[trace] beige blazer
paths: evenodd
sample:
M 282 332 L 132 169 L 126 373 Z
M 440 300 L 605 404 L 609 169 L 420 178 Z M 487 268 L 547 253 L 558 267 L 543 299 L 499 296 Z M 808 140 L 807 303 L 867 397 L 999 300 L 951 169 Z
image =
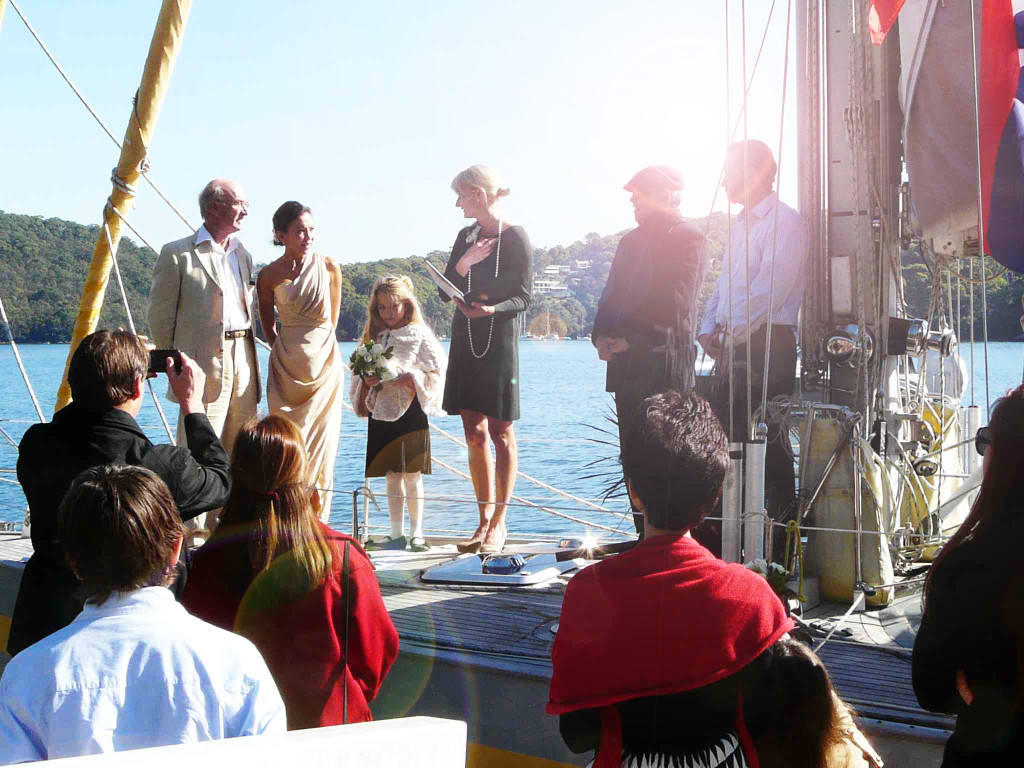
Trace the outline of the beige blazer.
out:
M 153 341 L 157 348 L 173 348 L 184 352 L 197 361 L 207 377 L 203 400 L 206 404 L 215 401 L 221 393 L 224 374 L 225 343 L 223 317 L 223 293 L 212 263 L 211 245 L 208 241 L 196 247 L 196 234 L 164 245 L 154 268 L 148 317 Z M 241 245 L 237 251 L 247 306 L 255 329 L 255 316 L 252 304 L 252 258 Z M 256 369 L 253 373 L 257 389 L 257 402 L 263 397 L 258 357 L 254 354 Z M 168 397 L 173 403 L 178 401 L 169 389 Z

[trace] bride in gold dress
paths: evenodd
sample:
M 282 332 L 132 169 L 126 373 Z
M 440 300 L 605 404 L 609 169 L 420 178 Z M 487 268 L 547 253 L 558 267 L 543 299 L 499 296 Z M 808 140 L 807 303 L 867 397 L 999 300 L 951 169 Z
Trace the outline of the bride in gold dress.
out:
M 285 416 L 297 425 L 303 437 L 308 457 L 308 483 L 319 490 L 320 514 L 325 522 L 330 516 L 330 492 L 341 424 L 343 391 L 343 365 L 336 338 L 336 330 L 341 301 L 342 271 L 339 264 L 313 250 L 314 222 L 310 209 L 295 200 L 280 205 L 273 217 L 274 243 L 285 247 L 283 255 L 260 271 L 257 281 L 260 319 L 265 339 L 272 344 L 267 389 L 267 398 L 271 413 Z M 275 306 L 280 320 L 280 330 L 275 325 Z

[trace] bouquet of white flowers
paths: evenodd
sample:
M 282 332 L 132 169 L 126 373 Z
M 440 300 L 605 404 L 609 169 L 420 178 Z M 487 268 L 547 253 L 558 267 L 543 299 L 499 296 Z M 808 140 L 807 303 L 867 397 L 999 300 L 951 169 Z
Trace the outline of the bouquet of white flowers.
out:
M 382 382 L 395 378 L 396 374 L 390 362 L 393 355 L 393 347 L 371 341 L 364 344 L 360 344 L 353 353 L 350 359 L 351 374 L 363 377 L 376 377 Z M 378 384 L 375 388 L 376 392 L 380 390 L 382 384 Z

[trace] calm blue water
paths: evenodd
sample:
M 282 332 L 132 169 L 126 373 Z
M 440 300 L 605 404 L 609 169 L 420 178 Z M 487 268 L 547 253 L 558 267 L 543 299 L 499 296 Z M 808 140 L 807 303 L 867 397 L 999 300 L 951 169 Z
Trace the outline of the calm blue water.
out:
M 612 426 L 605 420 L 612 412 L 612 400 L 604 391 L 604 367 L 589 341 L 520 341 L 522 418 L 516 425 L 520 457 L 520 470 L 548 484 L 581 497 L 597 500 L 608 480 L 584 477 L 614 466 L 610 461 L 591 469 L 586 464 L 614 454 L 615 448 L 593 443 L 588 438 L 603 437 L 592 429 Z M 434 530 L 475 529 L 477 516 L 470 483 L 435 464 L 433 475 L 425 476 L 425 527 Z M 362 485 L 367 423 L 345 410 L 334 479 L 337 490 L 332 503 L 332 525 L 346 531 L 351 529 L 352 501 L 350 491 Z M 10 345 L 0 346 L 0 425 L 17 443 L 25 430 L 37 418 Z M 20 345 L 19 349 L 46 418 L 50 417 L 68 351 L 67 345 Z M 0 433 L 0 520 L 23 521 L 25 499 L 13 473 L 18 452 Z M 537 510 L 514 506 L 510 512 L 510 528 L 517 532 L 581 535 L 585 527 Z M 616 527 L 619 519 L 587 508 L 520 479 L 514 492 L 533 502 L 559 506 L 559 512 Z M 466 450 L 432 433 L 433 456 L 467 473 Z M 148 396 L 138 420 L 154 442 L 169 442 L 152 401 Z M 173 431 L 177 418 L 177 406 L 164 398 L 166 384 L 161 376 L 155 387 Z M 433 420 L 441 428 L 461 438 L 461 420 L 443 415 Z M 371 524 L 387 525 L 386 499 L 381 498 L 382 512 L 371 515 Z M 375 493 L 384 494 L 384 479 L 376 479 L 370 484 Z M 346 361 L 356 344 L 344 342 L 340 347 Z M 268 351 L 260 349 L 261 365 L 266 376 Z M 610 500 L 606 506 L 623 510 L 621 500 Z M 429 499 L 444 496 L 445 502 Z
M 588 464 L 615 455 L 614 447 L 591 442 L 605 437 L 594 428 L 612 428 L 607 419 L 612 413 L 611 397 L 603 391 L 604 367 L 589 341 L 520 341 L 522 418 L 516 425 L 520 454 L 520 470 L 548 484 L 587 499 L 598 500 L 609 478 L 587 476 L 614 469 L 614 463 L 605 461 L 592 468 Z M 435 464 L 434 474 L 425 478 L 426 528 L 435 530 L 474 529 L 477 517 L 469 483 Z M 332 524 L 344 530 L 350 530 L 352 505 L 350 492 L 362 484 L 366 423 L 346 410 L 335 472 L 335 486 L 338 490 L 332 505 Z M 0 425 L 16 443 L 36 416 L 10 346 L 0 346 Z M 68 349 L 66 345 L 26 345 L 19 347 L 45 416 L 51 413 Z M 989 393 L 993 400 L 1021 382 L 1024 344 L 1006 342 L 989 344 Z M 0 520 L 22 521 L 25 500 L 12 472 L 16 462 L 16 449 L 0 434 Z M 514 506 L 510 515 L 510 529 L 523 533 L 582 534 L 585 527 L 538 510 Z M 561 512 L 614 527 L 621 525 L 616 518 L 596 512 L 520 479 L 515 493 L 532 501 L 558 507 Z M 433 433 L 432 448 L 436 458 L 466 472 L 466 450 Z M 154 442 L 168 441 L 151 400 L 147 400 L 138 420 Z M 986 402 L 983 348 L 976 346 L 974 400 L 984 408 Z M 433 421 L 448 432 L 461 436 L 461 422 L 456 418 L 443 416 Z M 173 429 L 177 416 L 176 406 L 164 399 L 163 406 Z M 371 524 L 387 525 L 386 508 L 371 517 Z M 346 360 L 356 345 L 346 342 L 341 347 Z M 963 344 L 960 352 L 970 365 L 970 344 Z M 383 480 L 376 479 L 370 488 L 383 495 Z M 622 500 L 610 500 L 606 506 L 624 511 Z M 268 352 L 259 350 L 265 373 Z M 973 402 L 970 388 L 963 401 Z M 166 385 L 156 387 L 161 398 Z

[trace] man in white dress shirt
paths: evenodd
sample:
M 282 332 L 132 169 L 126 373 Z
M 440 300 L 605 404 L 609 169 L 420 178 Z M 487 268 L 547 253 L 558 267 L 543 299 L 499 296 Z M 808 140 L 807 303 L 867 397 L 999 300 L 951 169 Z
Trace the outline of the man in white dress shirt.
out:
M 808 238 L 807 227 L 798 212 L 779 200 L 773 186 L 778 169 L 770 148 L 761 141 L 751 140 L 732 144 L 728 149 L 722 185 L 730 203 L 744 206 L 730 232 L 730 251 L 700 325 L 697 342 L 716 362 L 720 376 L 714 408 L 728 431 L 730 418 L 728 376 L 733 376 L 732 442 L 748 441 L 751 427 L 747 420 L 747 345 L 749 340 L 751 359 L 751 415 L 760 409 L 768 323 L 771 327 L 767 398 L 794 393 L 796 369 L 796 328 L 805 285 Z M 773 519 L 780 519 L 795 500 L 793 461 L 783 445 L 778 424 L 769 424 L 765 472 L 766 506 Z M 733 344 L 732 360 L 726 359 L 730 336 Z
M 167 589 L 182 549 L 184 529 L 168 487 L 150 469 L 109 463 L 85 470 L 73 482 L 59 509 L 58 528 L 70 568 L 80 578 L 89 597 L 82 612 L 71 624 L 28 647 L 10 661 L 0 679 L 0 765 L 286 731 L 286 714 L 281 696 L 264 660 L 251 641 L 190 616 Z
M 154 269 L 149 311 L 149 320 L 152 338 L 157 347 L 178 349 L 194 359 L 207 375 L 203 398 L 207 415 L 229 456 L 239 428 L 256 415 L 261 394 L 261 384 L 252 326 L 251 307 L 252 259 L 237 236 L 248 210 L 247 196 L 239 183 L 226 179 L 216 179 L 208 183 L 199 196 L 199 207 L 204 223 L 194 235 L 166 244 L 162 249 Z M 184 437 L 183 425 L 179 418 L 178 439 L 181 444 Z M 216 519 L 207 519 L 207 527 L 214 527 Z M 169 391 L 168 398 L 175 402 L 174 394 Z

